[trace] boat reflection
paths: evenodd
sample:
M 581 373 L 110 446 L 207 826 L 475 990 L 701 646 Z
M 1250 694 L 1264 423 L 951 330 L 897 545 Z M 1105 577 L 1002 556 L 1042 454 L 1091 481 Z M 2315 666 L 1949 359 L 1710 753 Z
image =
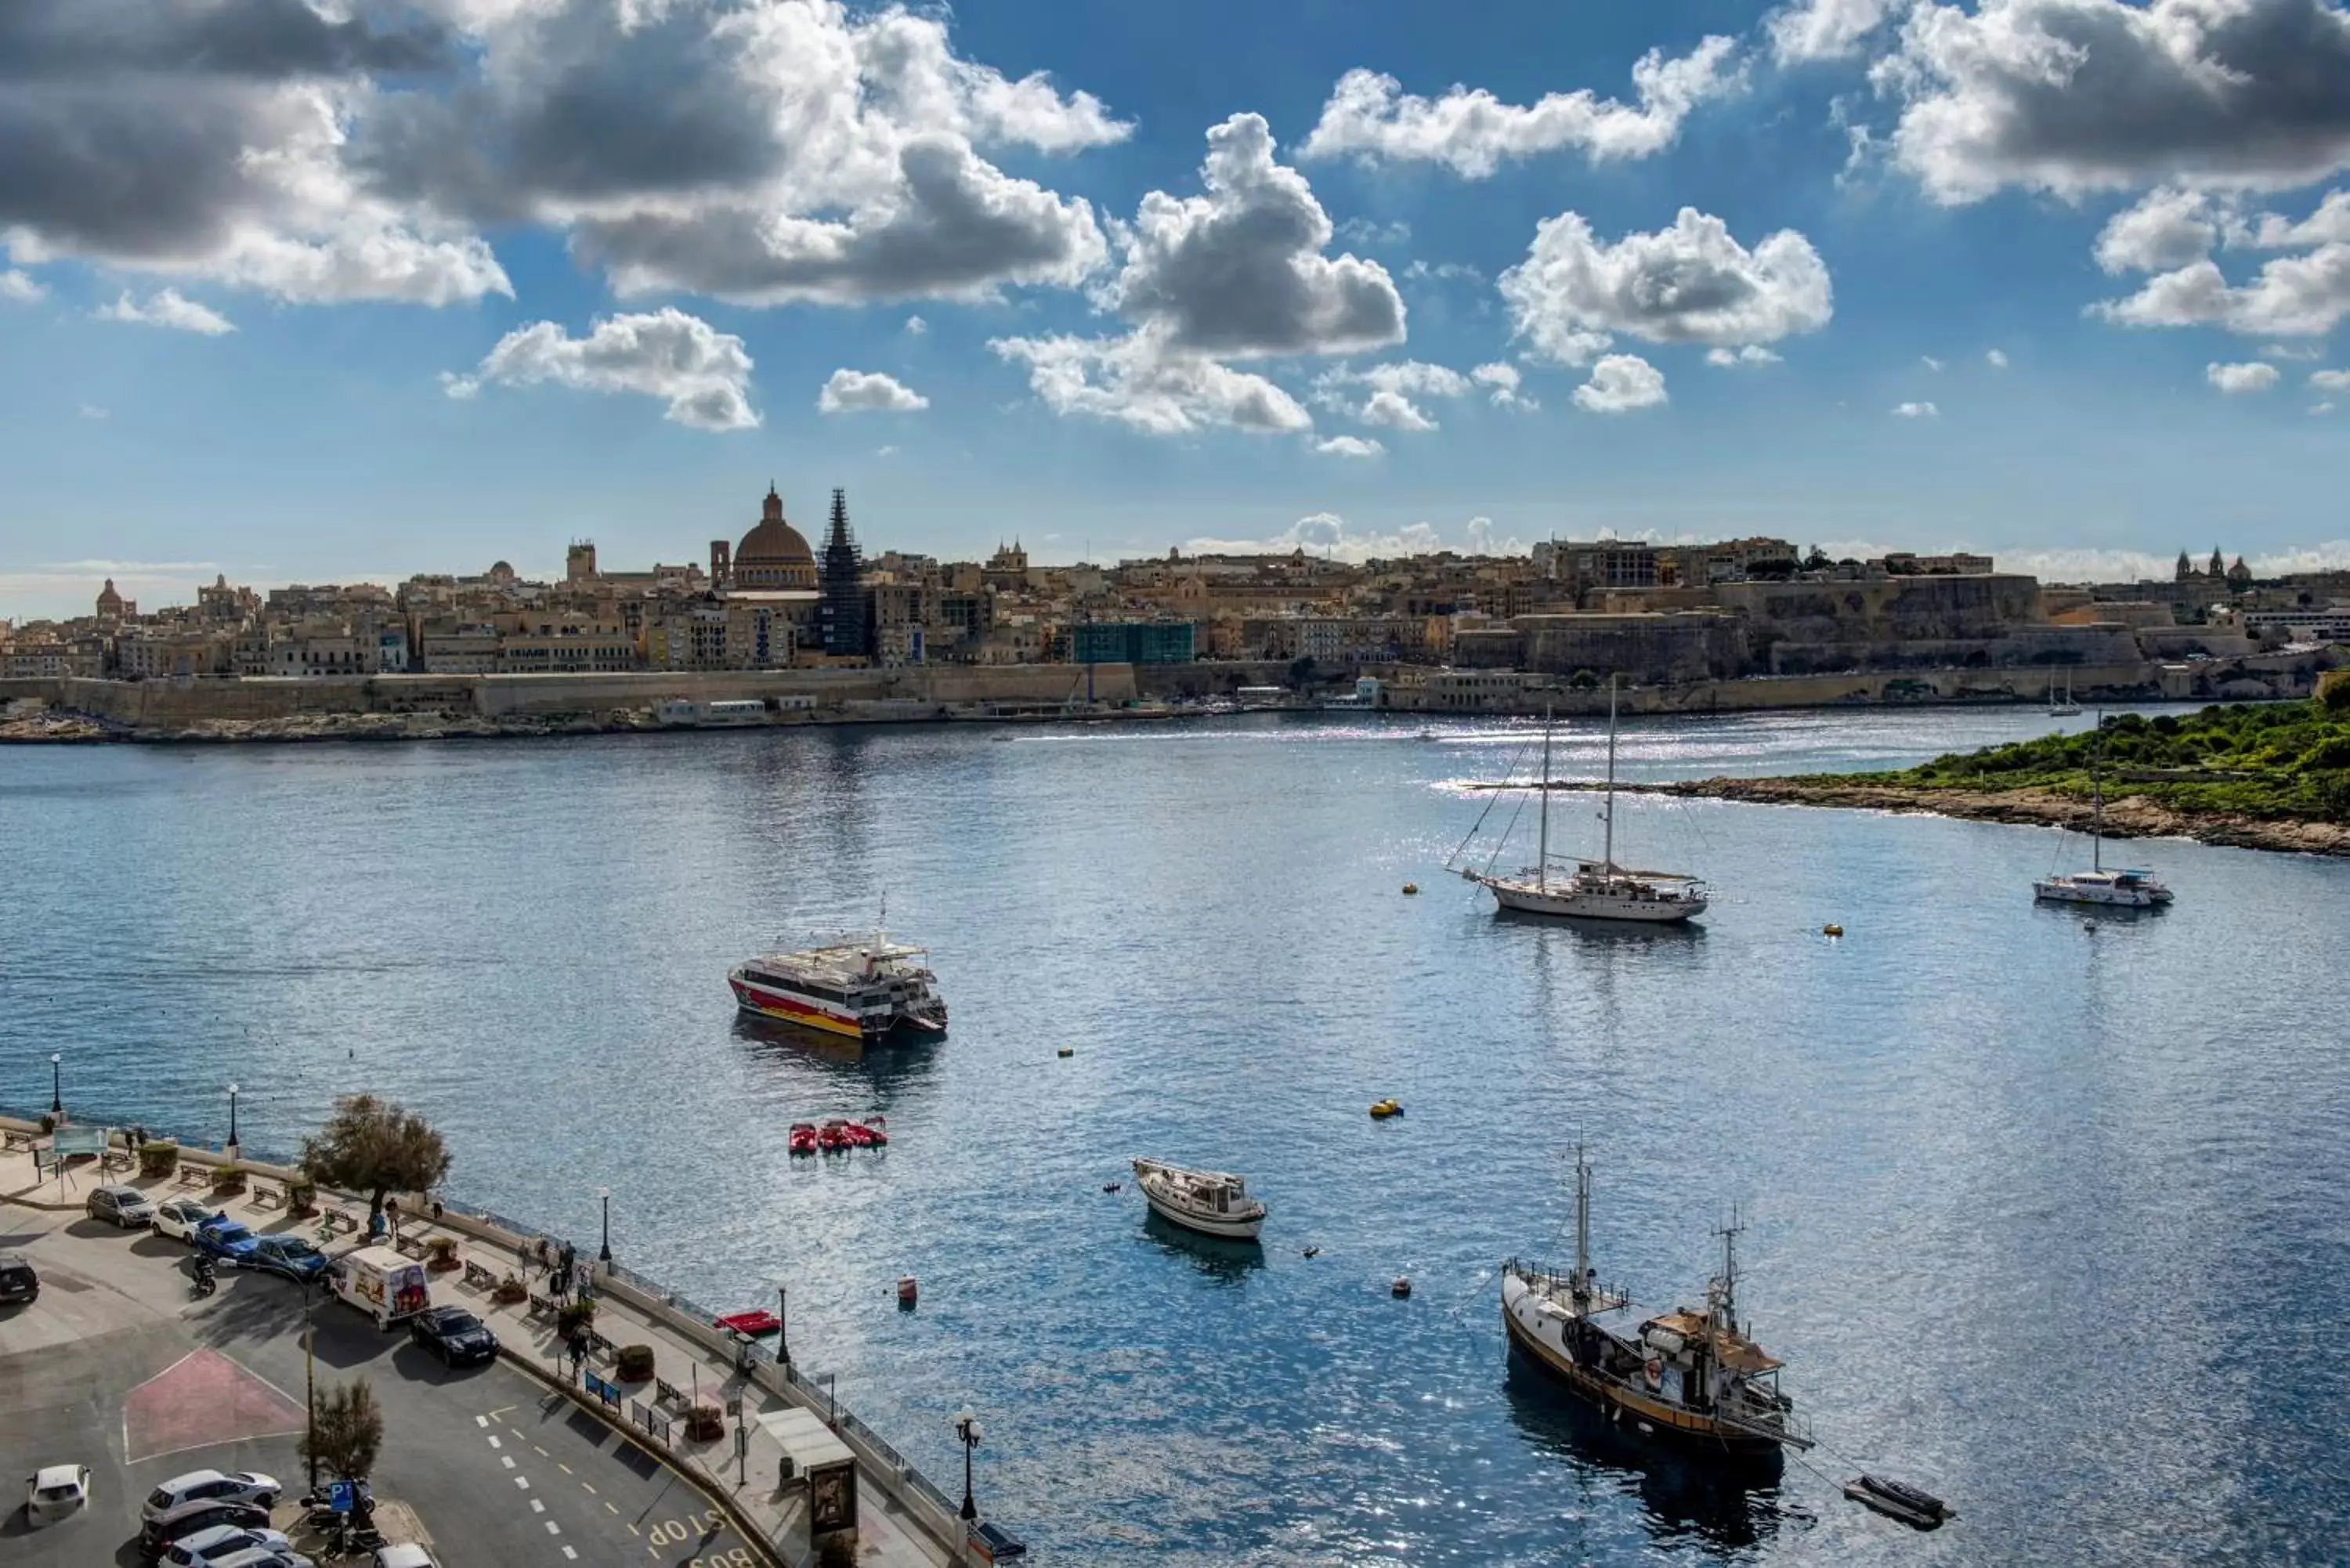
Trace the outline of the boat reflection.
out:
M 1202 1274 L 1222 1283 L 1238 1283 L 1263 1266 L 1263 1249 L 1258 1241 L 1229 1240 L 1203 1235 L 1165 1220 L 1155 1211 L 1146 1210 L 1143 1230 L 1167 1253 L 1190 1262 Z
M 1552 915 L 1533 915 L 1498 908 L 1492 913 L 1494 923 L 1534 929 L 1558 929 L 1570 931 L 1585 940 L 1622 944 L 1696 944 L 1707 939 L 1706 927 L 1691 919 L 1671 922 L 1643 922 Z
M 1720 1555 L 1742 1554 L 1774 1536 L 1783 1514 L 1794 1515 L 1779 1493 L 1783 1460 L 1776 1449 L 1747 1459 L 1685 1449 L 1612 1424 L 1599 1408 L 1565 1392 L 1512 1349 L 1505 1378 L 1506 1403 L 1513 1421 L 1535 1447 L 1564 1456 L 1576 1467 L 1587 1483 L 1638 1496 L 1644 1507 L 1643 1522 L 1659 1542 L 1693 1541 Z
M 936 1072 L 935 1053 L 943 1035 L 924 1036 L 903 1043 L 868 1043 L 738 1011 L 731 1019 L 732 1035 L 785 1068 L 814 1073 L 820 1079 L 866 1085 L 885 1102 L 891 1094 L 920 1085 Z

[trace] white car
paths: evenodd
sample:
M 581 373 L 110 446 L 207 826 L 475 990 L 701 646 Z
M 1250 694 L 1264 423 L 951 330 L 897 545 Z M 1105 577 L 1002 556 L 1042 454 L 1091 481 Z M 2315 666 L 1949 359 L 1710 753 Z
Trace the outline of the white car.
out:
M 312 1560 L 290 1551 L 281 1552 L 261 1547 L 241 1549 L 231 1554 L 213 1559 L 209 1568 L 316 1568 Z
M 292 1555 L 288 1537 L 273 1530 L 222 1525 L 200 1531 L 166 1546 L 160 1563 L 171 1568 L 216 1568 L 222 1561 L 240 1552 L 258 1548 L 282 1558 Z
M 216 1469 L 202 1469 L 173 1478 L 151 1491 L 142 1508 L 142 1521 L 151 1521 L 179 1506 L 200 1501 L 249 1502 L 266 1511 L 274 1506 L 282 1489 L 277 1480 L 257 1472 L 224 1473 Z
M 425 1547 L 414 1542 L 387 1544 L 378 1548 L 373 1554 L 369 1568 L 438 1568 L 436 1562 Z
M 38 1526 L 59 1521 L 88 1506 L 90 1469 L 75 1464 L 43 1467 L 29 1480 L 26 1510 L 28 1524 Z
M 151 1224 L 154 1233 L 160 1237 L 193 1242 L 197 1227 L 221 1212 L 192 1198 L 171 1198 L 156 1207 Z

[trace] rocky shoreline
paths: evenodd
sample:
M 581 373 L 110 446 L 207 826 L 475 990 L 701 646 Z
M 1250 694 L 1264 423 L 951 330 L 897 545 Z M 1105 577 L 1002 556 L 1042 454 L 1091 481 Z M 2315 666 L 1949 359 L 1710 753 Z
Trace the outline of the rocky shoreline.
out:
M 1938 815 L 1960 819 L 2086 830 L 2092 813 L 2090 802 L 2037 788 L 1988 791 L 1862 784 L 1848 780 L 1784 777 L 1726 777 L 1619 787 L 1648 793 L 1763 804 Z M 2210 845 L 2333 856 L 2350 856 L 2350 825 L 2180 811 L 2138 795 L 2124 795 L 2106 802 L 2103 831 L 2107 837 L 2182 837 Z

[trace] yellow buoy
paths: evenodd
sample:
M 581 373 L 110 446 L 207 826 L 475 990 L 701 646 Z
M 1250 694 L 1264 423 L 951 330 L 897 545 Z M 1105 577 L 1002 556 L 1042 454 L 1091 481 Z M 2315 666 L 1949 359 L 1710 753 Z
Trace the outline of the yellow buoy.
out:
M 1402 886 L 1402 893 L 1406 895 L 1416 895 L 1419 890 L 1416 883 L 1408 882 Z
M 1824 935 L 1833 938 L 1841 938 L 1844 934 L 1844 928 L 1839 924 L 1831 923 L 1825 925 L 1822 929 Z
M 1386 1098 L 1372 1105 L 1369 1108 L 1369 1115 L 1374 1118 L 1382 1119 L 1400 1114 L 1402 1107 L 1399 1101 L 1392 1098 Z
M 1063 1058 L 1072 1057 L 1074 1049 L 1071 1045 L 1064 1045 L 1057 1047 L 1056 1055 Z

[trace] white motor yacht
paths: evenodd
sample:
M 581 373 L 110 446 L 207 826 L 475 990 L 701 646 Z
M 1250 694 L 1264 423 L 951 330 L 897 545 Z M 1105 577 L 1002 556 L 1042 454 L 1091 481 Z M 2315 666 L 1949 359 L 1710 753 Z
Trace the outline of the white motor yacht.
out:
M 1255 1241 L 1267 1211 L 1265 1205 L 1247 1193 L 1243 1178 L 1227 1173 L 1187 1169 L 1150 1158 L 1137 1158 L 1131 1163 L 1137 1181 L 1151 1210 L 1172 1223 L 1218 1239 Z

